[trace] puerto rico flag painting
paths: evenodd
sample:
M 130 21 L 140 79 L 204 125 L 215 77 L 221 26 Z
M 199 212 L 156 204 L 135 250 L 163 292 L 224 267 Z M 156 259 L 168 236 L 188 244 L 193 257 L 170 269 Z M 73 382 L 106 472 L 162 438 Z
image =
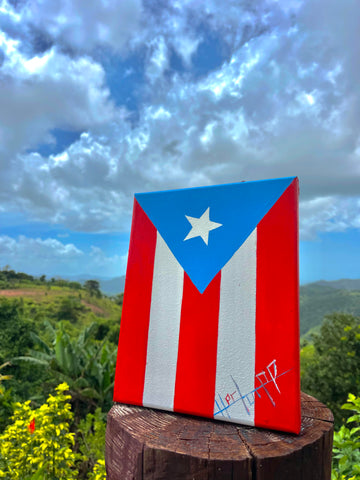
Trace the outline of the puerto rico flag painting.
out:
M 135 198 L 115 378 L 114 401 L 144 406 L 266 428 L 296 433 L 300 432 L 299 317 L 298 253 L 298 178 L 292 177 L 224 185 L 136 194 Z

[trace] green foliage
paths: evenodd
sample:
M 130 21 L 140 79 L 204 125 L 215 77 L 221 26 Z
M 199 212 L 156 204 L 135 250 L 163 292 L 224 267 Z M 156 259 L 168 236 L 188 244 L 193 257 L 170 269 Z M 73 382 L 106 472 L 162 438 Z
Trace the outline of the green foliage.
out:
M 0 363 L 7 362 L 0 370 L 0 433 L 0 465 L 5 479 L 20 478 L 24 480 L 45 480 L 57 478 L 102 480 L 106 478 L 104 458 L 105 430 L 105 414 L 111 406 L 121 308 L 115 301 L 96 292 L 98 286 L 90 292 L 84 289 L 79 283 L 56 279 L 47 280 L 43 274 L 39 279 L 15 272 L 8 267 L 0 273 L 0 288 L 12 289 L 11 298 L 0 297 Z M 75 443 L 69 446 L 73 460 L 71 468 L 64 464 L 61 468 L 68 469 L 59 473 L 58 466 L 50 467 L 51 457 L 45 439 L 46 435 L 41 422 L 41 414 L 52 396 L 47 397 L 52 388 L 62 382 L 68 384 L 67 404 L 71 405 L 72 411 L 66 423 L 67 433 L 74 432 Z M 12 460 L 3 455 L 2 447 L 5 433 L 13 432 L 14 436 L 7 439 L 18 453 L 22 444 L 28 443 L 22 455 L 17 457 L 22 463 L 9 473 L 10 462 L 16 462 L 15 454 Z M 60 436 L 57 445 L 60 452 L 66 448 L 66 440 Z M 35 417 L 35 430 L 31 434 L 29 427 Z M 41 455 L 44 459 L 44 465 L 38 463 Z M 34 455 L 35 449 L 38 455 L 37 460 Z M 67 459 L 63 455 L 62 459 L 66 463 Z M 36 446 L 35 438 L 40 442 Z M 32 445 L 30 453 L 27 447 Z M 44 448 L 44 455 L 39 451 Z
M 12 289 L 28 287 L 33 287 L 37 285 L 44 285 L 53 286 L 55 285 L 63 287 L 68 287 L 72 289 L 83 289 L 82 285 L 78 282 L 74 282 L 66 280 L 59 278 L 53 278 L 49 281 L 46 280 L 46 275 L 42 275 L 38 278 L 35 277 L 22 272 L 16 272 L 8 267 L 10 266 L 5 266 L 0 272 L 0 289 Z
M 57 316 L 58 320 L 68 320 L 73 323 L 77 322 L 81 313 L 83 313 L 88 309 L 83 305 L 78 297 L 70 296 L 66 297 L 62 297 L 61 299 L 59 308 L 57 312 Z
M 0 396 L 0 432 L 4 430 L 10 419 L 13 413 L 13 406 L 14 400 L 11 388 L 6 390 L 3 386 Z
M 11 358 L 21 355 L 32 347 L 33 343 L 30 333 L 33 324 L 25 318 L 24 307 L 22 300 L 14 299 L 0 298 L 0 363 L 7 362 L 7 366 L 4 370 L 4 374 L 11 374 L 13 378 L 8 383 L 8 387 L 12 389 L 14 395 L 23 398 L 30 398 L 30 392 L 34 393 L 41 384 L 42 380 L 42 375 L 38 368 L 33 368 L 28 365 L 12 364 L 8 363 Z M 21 382 L 16 380 L 21 378 Z
M 32 335 L 37 348 L 30 350 L 29 355 L 18 357 L 14 360 L 27 362 L 43 366 L 49 374 L 48 381 L 54 384 L 65 380 L 69 385 L 73 407 L 77 418 L 99 407 L 104 410 L 109 409 L 112 401 L 112 391 L 114 379 L 116 356 L 116 348 L 106 340 L 100 343 L 93 338 L 97 325 L 93 324 L 83 330 L 77 338 L 71 338 L 61 324 L 54 330 L 48 322 L 47 327 L 53 337 L 50 343 L 43 341 L 38 335 Z
M 10 364 L 9 362 L 8 362 L 1 365 L 0 366 L 0 395 L 3 395 L 4 393 L 4 388 L 2 384 L 2 383 L 4 380 L 8 380 L 12 377 L 9 375 L 3 375 L 1 372 L 4 368 Z
M 100 459 L 95 463 L 94 468 L 92 473 L 91 471 L 88 478 L 91 480 L 106 480 L 105 460 Z
M 301 348 L 300 352 L 301 368 L 301 377 L 304 377 L 303 376 L 308 369 L 308 367 L 314 360 L 314 356 L 315 352 L 314 345 L 306 342 Z
M 12 415 L 13 411 L 12 404 L 12 400 L 11 390 L 6 390 L 2 382 L 11 379 L 11 375 L 3 375 L 1 371 L 10 364 L 6 363 L 0 366 L 0 431 L 4 428 L 7 423 L 8 418 Z
M 343 422 L 346 416 L 341 406 L 346 400 L 349 392 L 353 392 L 356 396 L 360 396 L 360 318 L 347 314 L 335 313 L 324 318 L 319 334 L 315 336 L 313 346 L 314 350 L 312 358 L 307 358 L 306 368 L 303 368 L 302 383 L 302 389 L 322 401 L 334 412 L 335 424 L 338 428 Z
M 83 289 L 82 285 L 78 282 L 74 281 L 70 281 L 69 283 L 68 281 L 68 287 L 71 289 L 79 290 Z
M 23 318 L 23 308 L 21 302 L 18 300 L 9 300 L 6 298 L 0 297 L 0 329 L 1 333 L 0 338 L 0 363 L 8 360 L 13 356 L 20 355 L 32 344 L 29 333 L 30 327 L 30 323 Z
M 16 304 L 16 309 L 22 321 L 26 323 L 25 331 L 33 330 L 44 339 L 43 322 L 48 319 L 54 327 L 59 321 L 66 322 L 66 331 L 72 336 L 78 336 L 84 328 L 95 322 L 100 326 L 95 338 L 103 340 L 106 336 L 113 343 L 117 345 L 121 312 L 121 306 L 117 305 L 112 299 L 101 296 L 92 296 L 77 282 L 69 282 L 60 279 L 47 282 L 42 276 L 42 281 L 35 278 L 33 282 L 21 283 L 12 286 L 11 299 L 3 297 L 3 301 L 11 305 Z M 0 362 L 22 353 L 12 353 L 1 358 L 1 337 L 0 339 Z M 13 312 L 5 312 L 6 323 L 13 322 Z M 3 345 L 9 345 L 8 341 L 4 338 Z M 21 338 L 26 339 L 22 334 Z M 0 270 L 0 279 L 2 273 Z
M 24 284 L 30 283 L 36 281 L 34 277 L 25 273 L 18 273 L 13 270 L 11 270 L 9 266 L 5 266 L 0 272 L 0 288 L 13 288 L 21 283 Z
M 45 478 L 51 480 L 63 478 L 69 479 L 76 478 L 78 473 L 74 465 L 79 456 L 73 452 L 74 438 L 74 433 L 70 433 L 69 423 L 73 417 L 69 402 L 70 396 L 64 393 L 69 387 L 64 383 L 56 388 L 57 396 L 50 395 L 45 403 L 39 408 L 32 411 L 29 400 L 23 403 L 16 403 L 14 413 L 11 419 L 13 423 L 7 427 L 0 437 L 0 477 L 11 479 L 22 479 Z
M 101 296 L 100 285 L 98 281 L 96 280 L 87 280 L 84 285 L 85 290 L 91 295 L 89 296 L 94 296 L 100 298 Z
M 76 426 L 72 423 L 74 416 L 70 409 L 70 402 L 71 396 L 66 393 L 68 385 L 64 383 L 56 387 L 56 395 L 49 395 L 45 403 L 37 409 L 32 409 L 29 401 L 15 404 L 15 411 L 11 418 L 11 423 L 0 436 L 0 478 L 5 478 L 9 480 L 50 480 L 84 478 L 92 480 L 105 480 L 106 476 L 104 456 L 105 430 L 104 414 L 98 408 L 94 414 L 89 414 L 80 423 L 77 434 L 70 432 Z
M 342 409 L 348 410 L 355 413 L 349 418 L 347 420 L 347 424 L 352 424 L 350 429 L 343 424 L 338 431 L 334 433 L 333 452 L 333 461 L 332 480 L 348 480 L 360 478 L 360 397 L 349 394 L 347 403 L 342 406 Z
M 79 449 L 84 459 L 80 470 L 84 472 L 92 471 L 101 472 L 101 466 L 104 461 L 105 455 L 105 436 L 106 424 L 104 420 L 104 413 L 102 413 L 100 408 L 97 408 L 94 414 L 87 414 L 86 418 L 81 420 L 78 426 L 78 437 Z M 89 478 L 102 478 L 93 475 Z
M 124 293 L 119 293 L 121 294 L 118 294 L 112 297 L 114 302 L 118 305 L 121 306 L 123 305 L 123 301 Z

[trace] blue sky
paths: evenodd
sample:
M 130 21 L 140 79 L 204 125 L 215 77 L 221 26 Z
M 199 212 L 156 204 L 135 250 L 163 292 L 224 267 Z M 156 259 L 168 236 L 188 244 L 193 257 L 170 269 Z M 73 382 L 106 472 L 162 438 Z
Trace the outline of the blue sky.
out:
M 360 58 L 358 54 L 360 23 L 360 10 L 356 1 L 312 0 L 197 1 L 193 0 L 171 1 L 112 0 L 0 1 L 0 265 L 37 275 L 88 275 L 110 277 L 125 273 L 134 192 L 199 186 L 298 175 L 300 182 L 300 279 L 302 283 L 323 279 L 360 278 Z

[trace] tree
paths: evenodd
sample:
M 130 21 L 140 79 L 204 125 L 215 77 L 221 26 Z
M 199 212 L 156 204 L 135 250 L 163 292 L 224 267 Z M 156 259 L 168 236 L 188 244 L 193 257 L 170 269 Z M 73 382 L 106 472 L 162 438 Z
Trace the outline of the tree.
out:
M 23 306 L 19 300 L 10 300 L 6 298 L 0 298 L 0 363 L 10 360 L 11 357 L 23 354 L 32 343 L 29 333 L 29 328 L 30 324 L 24 317 Z
M 99 281 L 95 280 L 87 280 L 84 285 L 85 290 L 87 290 L 90 295 L 91 296 L 95 296 L 99 298 L 102 296 L 100 289 L 100 286 Z
M 11 358 L 23 355 L 33 346 L 33 342 L 30 333 L 32 326 L 30 322 L 25 317 L 22 300 L 17 300 L 4 298 L 0 298 L 0 364 L 11 361 Z M 20 397 L 25 398 L 37 394 L 42 382 L 42 376 L 38 367 L 22 364 L 21 365 L 12 363 L 4 369 L 4 374 L 11 374 L 12 378 L 6 383 L 12 390 L 15 396 L 19 395 Z
M 352 415 L 348 418 L 346 423 L 349 424 L 350 428 L 346 425 L 342 425 L 338 432 L 334 432 L 333 454 L 332 461 L 333 465 L 332 478 L 334 480 L 352 479 L 354 480 L 360 478 L 360 397 L 357 397 L 349 393 L 348 402 L 342 406 L 342 409 L 350 411 Z
M 340 426 L 344 421 L 344 412 L 340 406 L 346 402 L 349 392 L 360 397 L 360 317 L 356 317 L 349 314 L 335 313 L 325 317 L 319 333 L 314 336 L 314 351 L 312 357 L 308 361 L 302 377 L 302 389 L 319 399 L 332 409 L 335 419 L 335 425 Z
M 81 303 L 80 299 L 73 296 L 66 297 L 62 297 L 61 301 L 57 315 L 58 320 L 68 320 L 74 324 L 78 319 L 80 314 L 86 312 L 86 307 Z
M 122 293 L 118 294 L 112 297 L 113 300 L 117 305 L 122 306 L 123 304 L 123 299 L 124 295 L 125 294 Z

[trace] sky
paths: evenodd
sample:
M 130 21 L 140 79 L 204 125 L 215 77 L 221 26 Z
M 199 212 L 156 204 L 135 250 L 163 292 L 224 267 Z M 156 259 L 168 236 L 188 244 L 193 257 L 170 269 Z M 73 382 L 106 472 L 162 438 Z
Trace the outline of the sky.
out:
M 360 10 L 358 0 L 221 0 L 86 0 L 0 0 L 0 268 L 6 266 L 35 275 L 113 277 L 125 274 L 134 193 L 298 175 L 300 183 L 300 282 L 360 277 L 360 58 L 359 54 Z

